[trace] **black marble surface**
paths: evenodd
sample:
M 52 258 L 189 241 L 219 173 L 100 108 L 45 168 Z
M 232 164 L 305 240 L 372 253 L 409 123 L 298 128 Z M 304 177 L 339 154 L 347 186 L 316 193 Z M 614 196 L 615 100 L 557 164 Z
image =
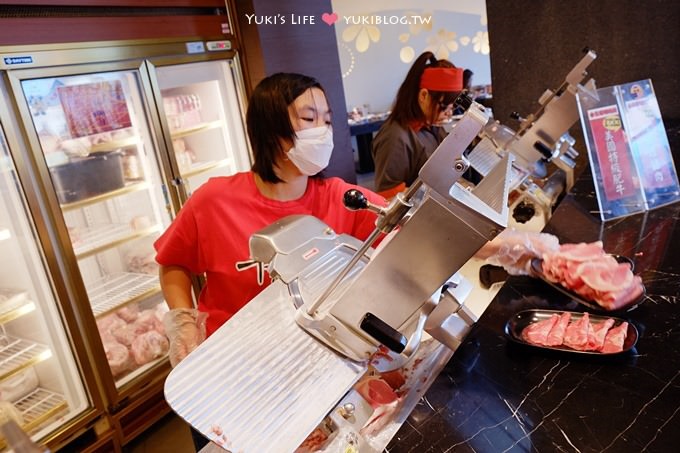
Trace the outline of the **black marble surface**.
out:
M 558 236 L 562 243 L 602 240 L 606 251 L 630 256 L 635 262 L 635 273 L 641 275 L 648 295 L 637 308 L 622 315 L 640 331 L 636 347 L 628 353 L 611 358 L 575 353 L 557 353 L 515 344 L 504 335 L 504 326 L 513 315 L 522 310 L 536 308 L 585 311 L 582 307 L 543 282 L 529 277 L 511 277 L 387 447 L 389 453 L 414 452 L 580 452 L 680 452 L 680 202 L 642 214 L 602 223 L 597 213 L 598 207 L 590 174 L 587 169 L 555 212 L 546 230 Z

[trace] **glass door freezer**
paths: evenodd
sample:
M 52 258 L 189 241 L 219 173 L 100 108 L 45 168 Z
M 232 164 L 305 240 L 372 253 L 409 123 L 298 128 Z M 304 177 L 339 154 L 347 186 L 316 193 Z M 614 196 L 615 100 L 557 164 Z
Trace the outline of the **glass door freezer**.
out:
M 150 80 L 157 103 L 161 111 L 161 122 L 168 149 L 172 150 L 173 160 L 173 181 L 178 190 L 182 203 L 198 187 L 212 177 L 225 176 L 249 170 L 252 162 L 245 131 L 245 98 L 239 63 L 236 58 L 195 61 L 187 57 L 180 60 L 176 58 L 159 58 L 148 61 Z
M 159 144 L 155 136 L 153 113 L 142 79 L 143 60 L 134 61 L 28 69 L 8 72 L 15 98 L 31 140 L 36 167 L 51 210 L 62 253 L 70 264 L 69 279 L 79 297 L 75 302 L 87 327 L 84 333 L 95 352 L 96 365 L 102 377 L 110 405 L 114 407 L 152 381 L 162 381 L 168 369 L 167 358 L 168 342 L 163 328 L 162 317 L 167 308 L 162 297 L 152 243 L 170 223 L 172 211 L 165 187 Z
M 58 302 L 58 291 L 50 275 L 46 254 L 38 238 L 36 217 L 29 207 L 27 196 L 14 159 L 20 141 L 10 140 L 11 118 L 4 102 L 6 94 L 0 86 L 0 170 L 0 422 L 12 417 L 37 443 L 57 446 L 86 427 L 104 411 L 100 399 L 96 408 L 92 396 L 88 392 L 88 386 L 95 387 L 94 376 L 85 356 L 77 354 L 77 340 L 69 335 L 68 323 L 75 324 L 75 315 L 68 310 L 63 310 Z M 4 438 L 0 435 L 0 452 L 8 448 Z
M 163 383 L 171 367 L 167 358 L 168 343 L 161 318 L 168 309 L 162 295 L 153 245 L 192 192 L 211 177 L 227 175 L 250 169 L 251 159 L 244 124 L 245 93 L 236 50 L 194 53 L 195 46 L 180 41 L 144 42 L 82 43 L 75 47 L 56 45 L 49 48 L 12 49 L 12 55 L 30 55 L 17 67 L 0 66 L 6 73 L 10 99 L 27 143 L 30 170 L 48 218 L 49 240 L 62 263 L 57 276 L 73 295 L 66 302 L 77 313 L 81 337 L 89 352 L 108 413 L 123 445 L 169 410 L 163 399 Z

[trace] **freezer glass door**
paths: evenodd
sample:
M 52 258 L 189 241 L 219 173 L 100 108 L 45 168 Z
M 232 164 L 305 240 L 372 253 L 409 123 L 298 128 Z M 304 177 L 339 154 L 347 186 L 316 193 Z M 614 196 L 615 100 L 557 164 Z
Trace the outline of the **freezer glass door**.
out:
M 8 147 L 3 126 L 0 122 L 0 258 L 0 348 L 0 419 L 13 418 L 38 442 L 57 430 L 64 424 L 91 407 L 66 329 L 60 314 L 45 262 Z M 6 447 L 5 440 L 0 435 L 0 451 Z
M 236 64 L 231 60 L 219 60 L 158 67 L 156 75 L 162 98 L 162 107 L 172 141 L 172 147 L 181 179 L 188 195 L 211 177 L 229 175 L 250 169 L 251 161 L 247 144 L 242 112 L 242 99 Z
M 71 244 L 88 298 L 87 307 L 95 317 L 110 369 L 118 387 L 131 381 L 166 359 L 168 346 L 161 320 L 167 308 L 161 294 L 153 242 L 170 223 L 162 177 L 162 173 L 149 125 L 149 107 L 143 95 L 140 73 L 137 69 L 21 80 L 21 86 L 60 207 Z

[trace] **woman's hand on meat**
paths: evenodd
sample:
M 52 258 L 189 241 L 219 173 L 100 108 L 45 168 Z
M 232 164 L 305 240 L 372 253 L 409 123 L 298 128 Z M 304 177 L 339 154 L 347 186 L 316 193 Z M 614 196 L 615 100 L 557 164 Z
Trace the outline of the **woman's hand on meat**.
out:
M 205 323 L 208 315 L 192 308 L 177 308 L 169 310 L 164 316 L 163 321 L 167 336 L 169 340 L 169 351 L 168 353 L 171 365 L 173 368 L 201 343 L 205 338 L 206 334 Z
M 557 251 L 559 247 L 559 239 L 552 234 L 542 233 L 517 231 L 512 229 L 506 229 L 493 240 L 488 243 L 475 255 L 479 258 L 486 259 L 487 263 L 502 266 L 510 275 L 530 275 L 531 260 L 535 258 L 542 258 L 544 254 Z

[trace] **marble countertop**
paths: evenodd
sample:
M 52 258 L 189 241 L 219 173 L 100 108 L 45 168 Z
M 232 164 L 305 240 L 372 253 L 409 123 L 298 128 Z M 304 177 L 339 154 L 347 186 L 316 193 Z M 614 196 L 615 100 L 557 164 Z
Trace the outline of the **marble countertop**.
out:
M 680 241 L 680 202 L 642 214 L 602 223 L 596 212 L 598 208 L 590 173 L 586 170 L 572 191 L 562 202 L 545 230 L 558 236 L 562 243 L 602 240 L 606 251 L 632 257 L 635 263 L 635 273 L 641 275 L 648 295 L 637 308 L 620 316 L 633 323 L 639 331 L 638 344 L 628 353 L 609 358 L 575 353 L 555 353 L 512 343 L 504 334 L 504 325 L 518 311 L 534 308 L 585 311 L 583 307 L 541 281 L 528 277 L 510 277 L 494 300 L 386 448 L 389 453 L 425 452 L 664 452 L 677 451 L 680 440 L 680 256 L 676 249 Z

